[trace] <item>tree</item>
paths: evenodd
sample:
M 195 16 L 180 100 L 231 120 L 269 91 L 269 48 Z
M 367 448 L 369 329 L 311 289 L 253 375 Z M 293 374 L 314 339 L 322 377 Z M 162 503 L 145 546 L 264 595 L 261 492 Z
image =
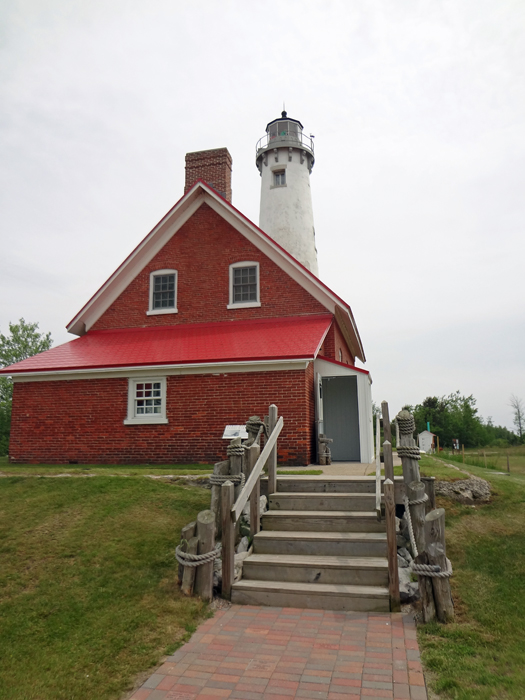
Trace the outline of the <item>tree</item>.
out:
M 523 405 L 523 401 L 519 398 L 513 394 L 512 394 L 510 398 L 509 404 L 512 409 L 514 414 L 513 421 L 517 431 L 520 441 L 522 439 L 525 427 L 525 409 Z
M 38 332 L 38 323 L 26 323 L 22 317 L 17 324 L 9 323 L 9 335 L 0 334 L 0 368 L 8 366 L 49 349 L 52 345 L 51 333 L 45 334 Z M 0 455 L 5 455 L 8 451 L 13 384 L 10 378 L 2 376 L 0 380 Z

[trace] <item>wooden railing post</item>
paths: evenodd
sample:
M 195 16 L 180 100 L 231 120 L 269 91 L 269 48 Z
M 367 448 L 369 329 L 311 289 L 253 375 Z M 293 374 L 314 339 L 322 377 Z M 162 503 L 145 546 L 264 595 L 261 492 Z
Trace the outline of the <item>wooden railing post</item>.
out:
M 228 600 L 231 598 L 231 588 L 234 580 L 235 526 L 231 516 L 231 511 L 234 501 L 234 486 L 232 482 L 226 480 L 221 487 L 221 513 L 222 535 L 222 597 Z
M 220 485 L 213 484 L 211 490 L 211 502 L 210 509 L 216 513 L 216 537 L 221 538 L 220 493 Z M 229 459 L 216 463 L 214 466 L 213 474 L 223 476 L 227 475 L 229 472 L 230 464 Z
M 260 478 L 258 478 L 250 496 L 250 534 L 252 538 L 260 531 Z M 246 451 L 246 476 L 249 477 L 260 455 L 260 445 L 254 442 Z
M 399 577 L 397 555 L 396 530 L 395 523 L 395 507 L 394 484 L 391 479 L 386 479 L 384 483 L 384 489 L 385 511 L 387 542 L 390 602 L 391 612 L 400 612 Z
M 425 506 L 425 509 L 427 513 L 436 508 L 436 504 L 435 485 L 436 477 L 432 476 L 422 476 L 421 480 L 425 487 L 425 491 L 427 495 L 428 499 Z
M 276 443 L 271 452 L 267 463 L 268 467 L 268 497 L 277 491 L 276 482 L 277 454 L 277 445 Z M 278 410 L 276 405 L 272 404 L 269 408 L 269 434 L 271 435 L 277 423 L 278 415 Z
M 381 517 L 381 473 L 380 450 L 380 419 L 379 412 L 376 416 L 376 445 L 375 449 L 376 455 L 375 454 L 376 460 L 376 513 L 379 521 Z
M 190 539 L 195 536 L 196 521 L 192 521 L 181 530 L 181 546 L 183 552 L 188 552 L 187 546 Z M 183 575 L 185 567 L 179 563 L 178 570 L 178 581 L 179 585 L 182 584 Z
M 415 425 L 413 417 L 408 411 L 404 409 L 397 414 L 396 420 L 399 424 L 400 436 L 399 447 L 415 447 L 416 445 L 413 435 Z M 419 481 L 420 479 L 418 460 L 400 454 L 403 468 L 403 473 L 404 483 L 407 485 L 414 481 Z M 409 428 L 410 424 L 412 429 Z
M 198 554 L 205 554 L 214 550 L 215 540 L 215 513 L 210 510 L 204 510 L 199 513 L 197 517 L 197 535 L 199 542 Z M 213 560 L 209 563 L 201 564 L 197 569 L 195 576 L 195 593 L 205 600 L 211 600 L 213 587 Z
M 384 466 L 384 470 L 385 480 L 388 479 L 394 483 L 393 461 L 392 448 L 391 444 L 387 439 L 383 444 Z
M 185 566 L 182 578 L 181 590 L 184 595 L 191 596 L 193 592 L 196 572 L 196 567 Z M 199 542 L 198 537 L 192 537 L 188 540 L 188 544 L 185 551 L 189 554 L 198 555 L 198 546 Z
M 442 571 L 447 571 L 447 566 L 445 536 L 445 511 L 442 507 L 434 510 L 426 515 L 426 538 L 427 546 L 426 548 L 429 564 L 440 566 Z M 436 609 L 438 620 L 444 624 L 454 619 L 454 608 L 451 594 L 450 579 L 444 578 L 432 577 L 432 583 Z
M 392 444 L 392 439 L 391 426 L 389 417 L 389 413 L 388 402 L 382 400 L 381 407 L 383 422 L 383 431 L 385 440 L 387 440 Z
M 241 449 L 241 438 L 234 438 L 230 443 L 229 447 L 233 452 L 229 455 L 230 465 L 230 475 L 235 476 L 240 476 L 243 471 L 243 454 L 237 454 L 236 448 Z M 241 490 L 241 484 L 239 483 L 235 485 L 235 499 L 237 498 Z

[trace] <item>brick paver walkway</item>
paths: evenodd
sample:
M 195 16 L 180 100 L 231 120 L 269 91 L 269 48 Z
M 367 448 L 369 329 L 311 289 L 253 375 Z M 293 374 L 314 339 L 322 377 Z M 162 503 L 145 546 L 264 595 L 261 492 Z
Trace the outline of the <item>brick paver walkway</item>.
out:
M 321 700 L 349 700 L 394 698 L 417 700 L 427 699 L 417 642 L 414 621 L 401 614 L 371 613 L 347 613 L 317 610 L 246 606 L 232 606 L 228 611 L 217 611 L 214 617 L 201 625 L 190 641 L 166 661 L 129 700 L 216 700 L 231 698 L 242 700 L 291 700 L 295 698 L 315 698 Z

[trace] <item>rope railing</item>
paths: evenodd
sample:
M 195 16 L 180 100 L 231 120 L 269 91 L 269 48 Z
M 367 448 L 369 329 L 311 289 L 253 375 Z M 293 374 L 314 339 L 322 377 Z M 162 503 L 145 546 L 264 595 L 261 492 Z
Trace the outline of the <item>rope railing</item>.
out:
M 191 568 L 196 567 L 213 562 L 218 555 L 220 553 L 215 549 L 203 554 L 192 554 L 184 551 L 183 547 L 187 546 L 187 541 L 183 541 L 176 547 L 175 554 L 176 560 L 185 567 L 189 567 Z
M 444 572 L 439 565 L 431 565 L 411 563 L 410 567 L 412 572 L 417 575 L 433 578 L 448 578 L 452 576 L 453 572 L 450 560 L 446 558 L 447 568 Z M 419 554 L 415 538 L 410 510 L 410 506 L 422 504 L 429 500 L 426 492 L 420 499 L 409 500 L 407 496 L 404 497 L 405 510 L 410 540 L 414 560 Z

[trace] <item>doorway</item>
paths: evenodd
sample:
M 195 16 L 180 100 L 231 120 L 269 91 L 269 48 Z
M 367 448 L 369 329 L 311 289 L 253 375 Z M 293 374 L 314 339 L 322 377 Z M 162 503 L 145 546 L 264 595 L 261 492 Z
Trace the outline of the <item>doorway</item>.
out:
M 333 461 L 361 461 L 359 426 L 358 395 L 357 386 L 357 376 L 332 376 L 330 377 L 322 377 L 322 391 L 323 431 L 326 436 L 334 440 L 330 446 Z

